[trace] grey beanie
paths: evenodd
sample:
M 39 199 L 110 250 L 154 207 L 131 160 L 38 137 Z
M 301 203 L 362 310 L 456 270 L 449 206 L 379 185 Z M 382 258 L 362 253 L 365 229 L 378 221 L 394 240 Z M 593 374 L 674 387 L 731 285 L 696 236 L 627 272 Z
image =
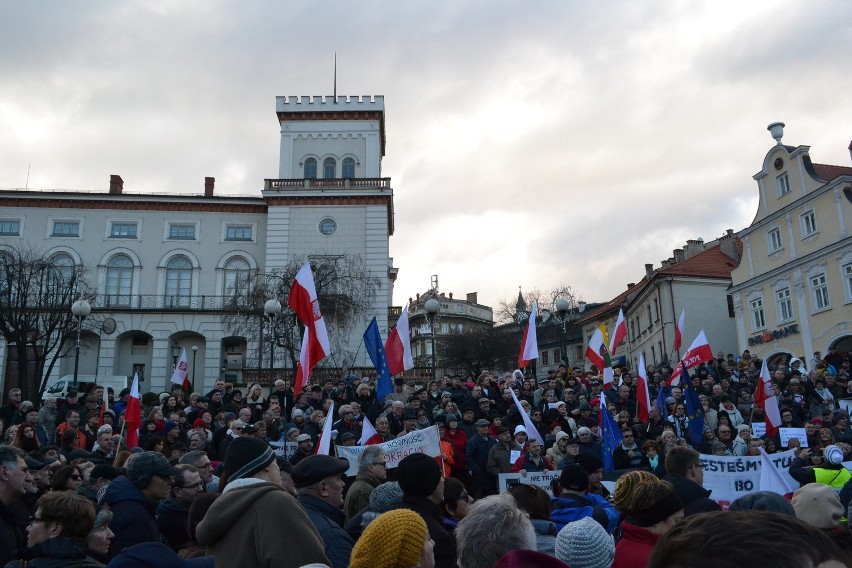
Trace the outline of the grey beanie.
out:
M 796 513 L 791 503 L 782 496 L 776 493 L 768 491 L 757 491 L 741 496 L 730 504 L 729 511 L 736 511 L 753 510 L 775 512 L 784 514 L 795 517 Z
M 590 517 L 585 517 L 577 521 L 566 524 L 558 533 L 555 543 L 555 557 L 574 568 L 611 568 L 614 559 L 615 545 L 612 536 L 608 534 L 601 524 Z
M 403 491 L 398 482 L 387 482 L 379 485 L 374 489 L 370 496 L 369 503 L 369 510 L 378 513 L 384 513 L 399 508 L 402 502 L 403 496 Z

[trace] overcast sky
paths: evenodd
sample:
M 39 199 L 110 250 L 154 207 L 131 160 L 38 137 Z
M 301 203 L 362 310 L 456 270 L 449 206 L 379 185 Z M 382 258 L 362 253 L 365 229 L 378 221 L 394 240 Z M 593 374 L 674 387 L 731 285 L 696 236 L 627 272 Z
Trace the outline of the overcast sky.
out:
M 585 301 L 606 301 L 643 276 L 645 263 L 658 264 L 688 239 L 713 240 L 729 228 L 741 231 L 755 217 L 757 198 L 755 174 L 773 142 L 765 127 L 772 121 L 785 121 L 785 144 L 810 145 L 813 162 L 851 165 L 847 147 L 852 137 L 852 1 L 698 2 L 554 2 L 460 1 L 256 2 L 250 1 L 26 2 L 1 0 L 0 11 L 0 188 L 25 187 L 29 167 L 29 187 L 107 191 L 109 174 L 121 174 L 127 191 L 201 193 L 204 176 L 215 176 L 217 193 L 259 195 L 265 178 L 277 178 L 279 129 L 275 114 L 275 95 L 331 95 L 334 50 L 338 53 L 338 95 L 385 95 L 387 146 L 382 175 L 393 178 L 396 229 L 390 252 L 399 270 L 394 304 L 430 287 L 430 275 L 438 273 L 442 292 L 479 292 L 479 302 L 494 306 L 524 290 L 570 284 Z

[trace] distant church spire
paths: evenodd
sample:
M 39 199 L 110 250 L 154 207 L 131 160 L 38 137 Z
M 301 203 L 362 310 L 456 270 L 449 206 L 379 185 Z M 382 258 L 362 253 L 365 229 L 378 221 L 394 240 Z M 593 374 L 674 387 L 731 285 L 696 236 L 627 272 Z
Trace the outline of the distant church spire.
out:
M 519 285 L 519 290 L 518 299 L 516 305 L 516 312 L 524 312 L 527 310 L 527 306 L 522 294 L 521 288 Z

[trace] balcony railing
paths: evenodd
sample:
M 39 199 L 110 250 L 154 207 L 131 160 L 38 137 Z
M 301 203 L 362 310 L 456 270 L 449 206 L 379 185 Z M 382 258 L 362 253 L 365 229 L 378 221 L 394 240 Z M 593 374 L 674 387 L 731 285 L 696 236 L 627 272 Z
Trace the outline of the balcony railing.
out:
M 279 191 L 313 189 L 391 189 L 390 178 L 347 178 L 345 179 L 264 179 L 264 191 Z
M 243 299 L 230 296 L 193 295 L 187 296 L 163 295 L 100 295 L 89 302 L 92 308 L 98 310 L 122 311 L 129 310 L 172 311 L 206 311 L 243 312 L 261 310 L 261 307 L 248 304 Z

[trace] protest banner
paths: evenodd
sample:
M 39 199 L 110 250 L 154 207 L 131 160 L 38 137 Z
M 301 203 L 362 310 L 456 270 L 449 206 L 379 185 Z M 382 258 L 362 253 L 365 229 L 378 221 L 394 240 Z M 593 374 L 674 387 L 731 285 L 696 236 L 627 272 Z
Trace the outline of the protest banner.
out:
M 295 455 L 299 445 L 295 442 L 268 442 L 274 453 L 278 456 L 285 457 L 289 459 Z
M 555 471 L 553 472 L 529 472 L 525 474 L 517 473 L 503 473 L 499 474 L 498 488 L 500 493 L 506 492 L 511 485 L 519 484 L 534 485 L 543 489 L 552 495 L 551 486 L 553 479 L 558 479 L 562 471 Z
M 437 427 L 431 427 L 415 431 L 395 439 L 377 445 L 385 451 L 385 459 L 388 469 L 396 468 L 403 458 L 414 453 L 423 453 L 429 456 L 436 457 L 440 456 L 440 440 Z M 347 476 L 353 476 L 357 474 L 359 456 L 367 446 L 336 446 L 337 457 L 349 460 L 350 466 L 346 473 Z
M 806 432 L 804 428 L 779 428 L 779 433 L 781 445 L 782 448 L 787 448 L 790 438 L 796 438 L 799 442 L 801 447 L 805 448 L 808 447 L 808 441 Z
M 727 510 L 731 502 L 749 493 L 760 490 L 760 471 L 762 458 L 758 456 L 745 456 L 731 457 L 700 454 L 700 462 L 704 473 L 703 488 L 713 491 L 710 497 L 722 506 L 723 510 Z M 783 452 L 769 455 L 770 461 L 794 491 L 800 484 L 790 477 L 788 469 L 794 456 L 793 449 Z

